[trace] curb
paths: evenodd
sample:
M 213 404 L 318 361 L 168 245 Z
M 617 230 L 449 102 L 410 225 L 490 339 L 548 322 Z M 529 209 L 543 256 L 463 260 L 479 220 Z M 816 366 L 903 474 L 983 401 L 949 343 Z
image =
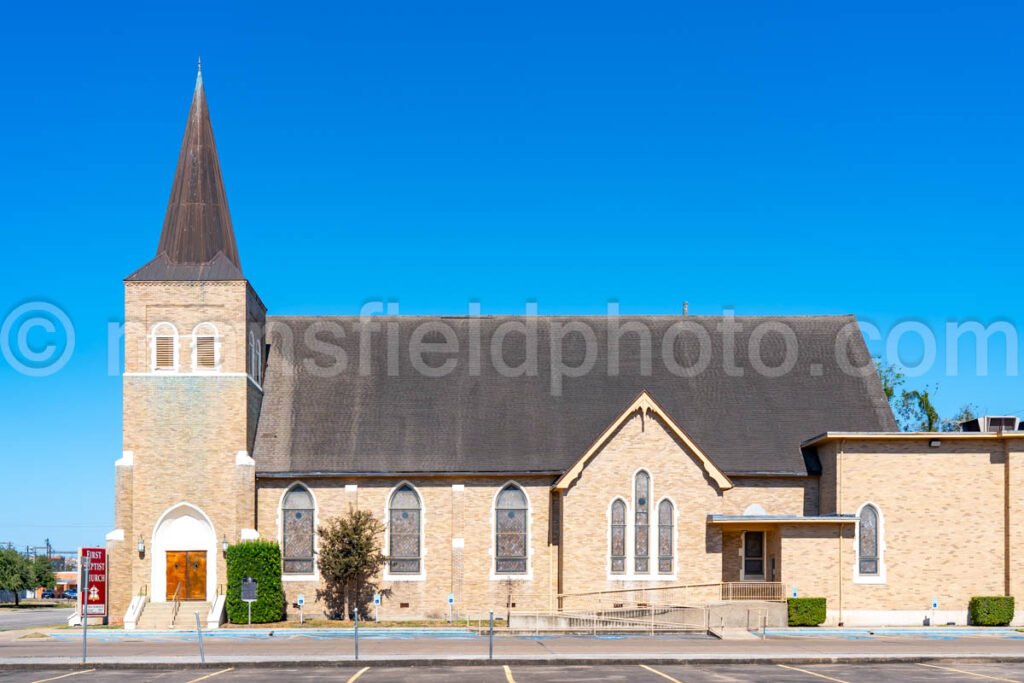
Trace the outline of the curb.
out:
M 661 655 L 610 657 L 574 657 L 570 656 L 538 657 L 531 656 L 486 658 L 470 656 L 463 658 L 393 657 L 302 659 L 243 659 L 218 658 L 203 663 L 184 657 L 158 659 L 148 658 L 137 661 L 113 658 L 93 660 L 85 664 L 65 658 L 19 660 L 15 658 L 0 660 L 0 671 L 75 670 L 81 669 L 118 670 L 220 669 L 230 667 L 239 669 L 258 668 L 336 668 L 345 667 L 398 668 L 472 666 L 553 666 L 671 665 L 710 666 L 728 665 L 903 664 L 933 663 L 938 664 L 965 664 L 1024 663 L 1024 654 L 1016 655 L 967 654 L 961 655 L 936 654 L 932 655 L 871 655 L 773 656 L 683 656 Z

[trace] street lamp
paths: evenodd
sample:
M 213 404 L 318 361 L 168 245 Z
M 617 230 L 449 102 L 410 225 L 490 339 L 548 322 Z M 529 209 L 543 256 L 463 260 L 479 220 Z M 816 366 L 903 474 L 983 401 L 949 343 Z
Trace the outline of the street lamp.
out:
M 229 547 L 229 543 L 225 534 L 223 537 L 222 544 L 222 551 L 225 556 L 227 552 Z

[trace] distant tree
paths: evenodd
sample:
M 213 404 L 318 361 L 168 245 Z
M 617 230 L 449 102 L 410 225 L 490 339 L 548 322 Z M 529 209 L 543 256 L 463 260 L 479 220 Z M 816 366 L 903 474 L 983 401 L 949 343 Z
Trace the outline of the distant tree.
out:
M 931 397 L 932 390 L 927 387 L 922 390 L 903 391 L 898 403 L 897 419 L 903 431 L 926 432 L 938 431 L 941 422 L 937 411 L 932 404 Z
M 320 541 L 317 561 L 324 587 L 317 592 L 318 598 L 325 602 L 330 618 L 349 618 L 357 607 L 365 616 L 374 593 L 379 591 L 377 578 L 387 559 L 382 551 L 383 523 L 368 511 L 351 508 L 345 515 L 328 519 L 317 530 Z
M 31 565 L 27 559 L 16 550 L 8 548 L 0 550 L 0 589 L 14 591 L 16 606 L 20 604 L 20 597 L 19 592 L 33 588 L 33 573 Z
M 960 430 L 962 423 L 975 419 L 978 412 L 977 406 L 969 403 L 964 405 L 956 415 L 951 418 L 942 420 L 941 432 L 955 432 Z
M 899 371 L 895 365 L 884 363 L 881 358 L 877 357 L 874 360 L 884 393 L 896 412 L 894 401 L 898 401 L 902 394 L 900 390 L 905 383 L 905 375 Z
M 31 563 L 32 588 L 42 588 L 51 589 L 55 588 L 56 582 L 54 573 L 52 560 L 48 557 L 44 556 L 36 556 Z

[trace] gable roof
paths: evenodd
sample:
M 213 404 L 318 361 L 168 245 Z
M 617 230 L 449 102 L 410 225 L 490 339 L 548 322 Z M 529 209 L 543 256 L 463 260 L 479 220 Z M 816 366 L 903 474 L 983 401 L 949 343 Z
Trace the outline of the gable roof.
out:
M 214 139 L 201 71 L 199 71 L 173 182 L 155 258 L 126 279 L 130 281 L 215 279 L 222 280 L 242 279 L 241 266 Z
M 852 316 L 788 317 L 735 317 L 735 364 L 744 370 L 739 377 L 722 362 L 728 345 L 718 328 L 723 317 L 628 316 L 619 317 L 374 317 L 369 320 L 380 329 L 363 336 L 358 317 L 268 317 L 268 365 L 253 457 L 260 473 L 566 472 L 645 389 L 674 424 L 685 425 L 687 436 L 724 474 L 807 474 L 800 443 L 809 436 L 830 430 L 894 431 L 895 423 L 876 373 L 845 373 L 836 354 L 837 340 L 847 339 L 843 361 L 854 367 L 871 367 L 871 358 Z M 690 378 L 671 374 L 662 361 L 661 341 L 681 319 L 707 332 L 711 360 L 704 371 Z M 492 341 L 505 325 L 528 321 L 537 329 L 536 373 L 506 378 L 490 362 Z M 408 343 L 414 331 L 424 324 L 447 327 L 458 346 L 456 370 L 442 377 L 428 378 L 411 365 Z M 593 331 L 594 368 L 583 376 L 563 378 L 561 394 L 552 393 L 551 344 L 569 325 L 585 326 Z M 791 371 L 777 378 L 752 370 L 747 350 L 762 322 L 791 329 L 799 352 Z M 608 374 L 610 328 L 632 324 L 648 329 L 654 344 L 650 374 L 645 373 L 637 333 L 622 334 L 617 374 Z M 559 345 L 565 366 L 576 367 L 587 358 L 587 345 L 580 334 L 567 334 Z M 703 353 L 697 334 L 684 334 L 675 340 L 677 362 L 689 366 Z M 786 355 L 780 336 L 767 333 L 760 342 L 762 363 L 775 368 Z M 516 367 L 528 353 L 523 334 L 505 335 L 502 356 L 507 366 Z M 338 362 L 336 351 L 324 347 L 324 340 L 344 351 L 346 366 L 342 372 L 324 371 Z M 474 339 L 480 339 L 480 368 L 474 371 L 467 359 Z M 388 334 L 398 335 L 400 353 L 388 362 Z M 433 367 L 449 356 L 425 356 Z M 425 341 L 443 340 L 439 332 Z
M 563 490 L 569 488 L 582 472 L 592 458 L 596 456 L 613 435 L 625 422 L 638 413 L 643 417 L 654 415 L 660 417 L 671 433 L 678 439 L 683 442 L 698 461 L 708 477 L 712 479 L 721 490 L 731 489 L 733 485 L 729 479 L 692 440 L 664 411 L 647 392 L 643 391 L 637 398 L 595 441 L 587 450 L 554 484 L 555 489 Z

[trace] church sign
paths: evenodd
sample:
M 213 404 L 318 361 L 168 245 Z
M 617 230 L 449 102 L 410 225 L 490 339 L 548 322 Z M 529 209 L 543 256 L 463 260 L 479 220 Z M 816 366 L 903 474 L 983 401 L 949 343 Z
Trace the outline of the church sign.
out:
M 107 561 L 105 548 L 80 548 L 79 563 L 81 577 L 79 587 L 79 613 L 92 617 L 107 617 Z M 88 584 L 86 585 L 85 567 L 88 562 Z

